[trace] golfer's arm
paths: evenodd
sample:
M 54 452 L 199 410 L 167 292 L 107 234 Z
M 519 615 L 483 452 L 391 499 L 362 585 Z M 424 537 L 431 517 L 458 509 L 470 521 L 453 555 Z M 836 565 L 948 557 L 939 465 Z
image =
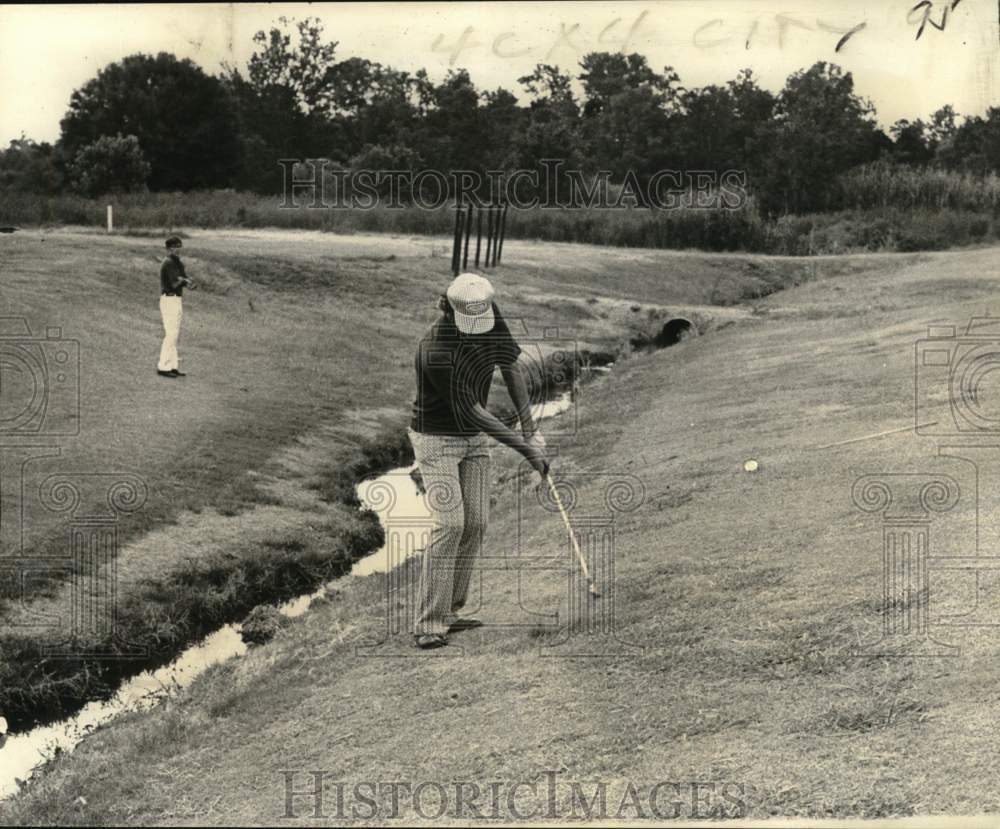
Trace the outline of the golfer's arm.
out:
M 529 448 L 526 440 L 518 433 L 511 429 L 468 394 L 450 387 L 451 379 L 450 374 L 432 369 L 427 371 L 422 377 L 440 396 L 450 398 L 453 406 L 461 415 L 460 420 L 471 425 L 502 443 L 514 449 L 524 455 Z
M 479 429 L 491 437 L 523 454 L 528 448 L 528 443 L 518 432 L 509 428 L 493 414 L 477 403 L 469 407 L 466 411 L 466 417 Z
M 514 406 L 517 413 L 522 433 L 526 438 L 531 436 L 536 431 L 531 411 L 531 403 L 524 371 L 519 360 L 507 366 L 501 366 L 501 373 Z

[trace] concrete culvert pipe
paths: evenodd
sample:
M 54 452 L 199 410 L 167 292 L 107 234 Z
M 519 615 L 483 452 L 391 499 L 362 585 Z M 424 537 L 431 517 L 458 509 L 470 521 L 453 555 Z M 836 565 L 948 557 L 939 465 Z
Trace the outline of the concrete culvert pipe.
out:
M 641 350 L 652 351 L 675 345 L 690 336 L 697 334 L 697 330 L 691 321 L 684 318 L 673 318 L 666 322 L 656 334 L 643 334 L 630 340 L 631 345 L 634 350 Z
M 684 318 L 675 318 L 666 322 L 659 333 L 653 341 L 653 345 L 658 348 L 665 348 L 676 344 L 686 338 L 697 333 L 692 322 Z

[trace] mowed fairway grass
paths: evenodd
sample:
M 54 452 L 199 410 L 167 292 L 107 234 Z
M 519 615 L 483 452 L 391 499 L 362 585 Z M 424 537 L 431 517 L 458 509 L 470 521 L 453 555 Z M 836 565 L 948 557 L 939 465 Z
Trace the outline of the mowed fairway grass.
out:
M 541 654 L 560 637 L 517 608 L 567 615 L 565 571 L 515 562 L 516 548 L 541 557 L 567 555 L 567 537 L 556 514 L 518 511 L 519 487 L 512 453 L 496 449 L 498 485 L 486 552 L 509 558 L 510 571 L 484 572 L 477 613 L 510 625 L 461 634 L 457 659 L 365 659 L 354 648 L 379 640 L 385 628 L 384 576 L 351 579 L 270 643 L 211 671 L 174 700 L 98 731 L 0 810 L 4 823 L 270 824 L 286 815 L 285 771 L 304 789 L 317 769 L 340 781 L 539 782 L 559 773 L 558 814 L 574 815 L 571 783 L 608 786 L 609 818 L 633 784 L 643 812 L 627 804 L 622 818 L 649 817 L 650 793 L 660 781 L 739 785 L 746 815 L 861 816 L 995 812 L 1000 805 L 995 746 L 998 629 L 946 628 L 937 635 L 962 646 L 962 655 L 947 659 L 854 658 L 850 649 L 879 636 L 881 584 L 881 516 L 858 512 L 850 499 L 853 482 L 865 473 L 935 471 L 935 446 L 907 432 L 857 440 L 913 423 L 913 346 L 931 319 L 962 320 L 987 311 L 1000 286 L 1000 252 L 994 249 L 934 254 L 787 260 L 523 244 L 505 248 L 505 266 L 494 276 L 505 305 L 535 326 L 558 325 L 594 347 L 610 347 L 675 312 L 700 317 L 705 334 L 665 351 L 634 355 L 580 393 L 575 434 L 558 439 L 557 470 L 575 477 L 581 504 L 601 504 L 607 475 L 630 474 L 643 483 L 641 502 L 616 518 L 615 635 L 644 649 L 614 658 L 550 658 Z M 155 558 L 162 583 L 199 555 L 258 556 L 277 545 L 309 559 L 356 518 L 352 509 L 310 500 L 329 462 L 354 463 L 359 446 L 381 430 L 401 429 L 412 393 L 411 352 L 448 274 L 441 240 L 337 238 L 306 234 L 201 234 L 186 240 L 192 273 L 203 273 L 207 290 L 191 298 L 182 347 L 191 375 L 180 388 L 156 381 L 152 364 L 158 340 L 149 244 L 137 239 L 32 233 L 6 243 L 3 279 L 25 314 L 92 335 L 85 403 L 112 423 L 79 446 L 95 465 L 137 469 L 151 482 L 147 524 L 121 555 Z M 934 537 L 961 553 L 974 539 L 975 504 L 965 496 Z M 935 594 L 936 608 L 969 609 L 975 587 L 957 576 Z M 301 823 L 320 824 L 305 800 L 296 809 Z M 984 578 L 979 599 L 988 606 L 997 587 Z M 973 491 L 960 461 L 946 470 Z M 693 816 L 689 790 L 677 815 Z M 421 822 L 409 805 L 399 816 Z

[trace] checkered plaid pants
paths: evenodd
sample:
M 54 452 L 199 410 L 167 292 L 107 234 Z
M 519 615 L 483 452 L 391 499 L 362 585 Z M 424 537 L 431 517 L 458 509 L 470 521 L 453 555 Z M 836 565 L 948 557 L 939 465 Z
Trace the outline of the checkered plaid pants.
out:
M 454 622 L 467 599 L 475 557 L 481 548 L 489 516 L 490 452 L 487 437 L 482 433 L 469 437 L 424 434 L 407 430 L 426 491 L 426 497 L 433 521 L 429 541 L 423 555 L 414 626 L 414 634 L 445 633 Z

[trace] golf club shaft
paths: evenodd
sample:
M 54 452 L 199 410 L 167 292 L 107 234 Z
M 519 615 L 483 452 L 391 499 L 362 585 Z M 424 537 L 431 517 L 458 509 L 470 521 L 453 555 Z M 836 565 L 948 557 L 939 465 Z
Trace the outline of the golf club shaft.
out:
M 591 588 L 593 588 L 593 583 L 591 578 L 586 560 L 582 553 L 571 525 L 570 521 L 554 483 L 550 477 L 546 474 L 546 479 L 549 485 L 550 491 L 556 503 L 568 532 L 569 533 L 572 545 L 579 561 L 583 572 Z

